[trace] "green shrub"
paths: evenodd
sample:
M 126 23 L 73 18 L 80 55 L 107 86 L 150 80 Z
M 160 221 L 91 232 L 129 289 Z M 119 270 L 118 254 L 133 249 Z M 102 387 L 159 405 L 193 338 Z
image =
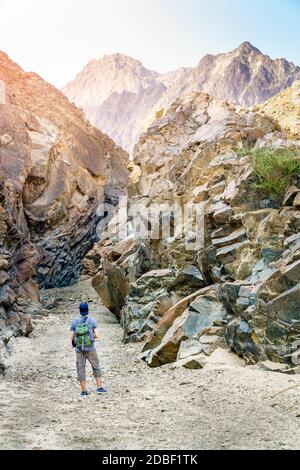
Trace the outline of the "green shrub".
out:
M 236 147 L 234 150 L 234 152 L 238 158 L 248 157 L 251 154 L 252 150 L 251 146 L 247 144 L 240 147 Z
M 256 180 L 253 184 L 253 187 L 261 189 L 268 193 L 269 195 L 278 199 L 282 196 L 288 187 L 292 184 L 295 177 L 300 174 L 300 163 L 299 152 L 289 149 L 272 149 L 263 148 L 259 149 L 251 150 L 250 156 Z

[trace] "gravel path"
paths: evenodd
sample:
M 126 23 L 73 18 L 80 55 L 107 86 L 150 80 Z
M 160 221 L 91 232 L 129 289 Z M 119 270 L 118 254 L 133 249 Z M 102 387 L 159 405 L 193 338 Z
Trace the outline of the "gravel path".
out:
M 49 291 L 49 295 L 60 300 L 58 307 L 52 310 L 50 316 L 36 321 L 36 328 L 30 338 L 17 338 L 4 378 L 0 378 L 0 449 L 191 449 L 296 449 L 300 447 L 300 377 L 262 371 L 254 367 L 227 367 L 217 365 L 194 371 L 176 368 L 172 365 L 152 370 L 137 358 L 142 345 L 123 345 L 122 340 L 122 330 L 110 313 L 100 305 L 88 280 L 84 280 L 75 286 Z M 89 388 L 92 393 L 88 398 L 81 399 L 76 381 L 74 353 L 69 343 L 68 332 L 70 320 L 76 315 L 79 301 L 88 299 L 93 300 L 90 304 L 93 315 L 99 322 L 102 336 L 97 346 L 109 393 L 104 396 L 96 396 L 92 376 L 89 380 Z M 299 384 L 290 390 L 284 389 Z

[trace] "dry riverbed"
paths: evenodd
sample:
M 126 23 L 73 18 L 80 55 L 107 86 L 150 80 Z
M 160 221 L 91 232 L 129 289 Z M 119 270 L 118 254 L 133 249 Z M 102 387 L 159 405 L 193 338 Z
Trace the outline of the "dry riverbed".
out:
M 152 370 L 137 358 L 142 345 L 123 345 L 122 340 L 122 331 L 112 315 L 99 302 L 88 280 L 83 280 L 75 286 L 48 291 L 49 297 L 58 299 L 58 305 L 49 312 L 49 316 L 35 321 L 36 327 L 30 338 L 17 338 L 4 377 L 0 378 L 0 449 L 229 449 L 296 449 L 300 447 L 300 375 L 294 376 L 260 370 L 255 367 L 228 367 L 217 365 L 194 371 L 176 368 L 171 365 Z M 74 353 L 68 341 L 70 320 L 77 315 L 79 302 L 89 299 L 92 313 L 99 323 L 101 332 L 101 340 L 97 346 L 109 393 L 97 397 L 91 374 L 89 381 L 90 397 L 81 400 L 76 382 Z

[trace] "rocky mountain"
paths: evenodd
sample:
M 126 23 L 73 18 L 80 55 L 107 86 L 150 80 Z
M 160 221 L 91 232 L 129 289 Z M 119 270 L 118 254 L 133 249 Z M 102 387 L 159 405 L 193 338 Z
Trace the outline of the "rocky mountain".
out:
M 147 119 L 151 118 L 153 110 L 153 104 L 157 102 L 165 91 L 165 85 L 158 81 L 159 73 L 148 70 L 138 61 L 121 54 L 115 54 L 110 56 L 106 55 L 102 59 L 90 61 L 73 82 L 69 83 L 63 90 L 67 97 L 79 107 L 83 109 L 92 123 L 104 132 L 113 137 L 116 142 L 124 148 L 131 148 L 143 130 Z
M 283 115 L 298 107 L 299 85 L 293 87 L 254 111 L 245 109 L 225 101 L 219 101 L 205 93 L 192 93 L 174 102 L 164 115 L 155 121 L 141 138 L 135 149 L 129 188 L 129 211 L 125 220 L 117 213 L 104 238 L 88 253 L 85 263 L 87 271 L 94 275 L 93 284 L 104 304 L 118 316 L 123 327 L 125 342 L 144 341 L 143 358 L 151 368 L 172 362 L 188 368 L 203 368 L 209 361 L 210 355 L 218 350 L 230 348 L 252 365 L 259 360 L 265 368 L 276 370 L 296 369 L 293 359 L 299 340 L 300 268 L 300 132 L 295 132 L 293 137 L 279 122 L 287 122 Z M 187 219 L 183 217 L 189 206 L 194 210 Z M 117 236 L 119 226 L 123 236 Z M 282 193 L 275 192 L 280 186 Z M 277 175 L 282 170 L 282 178 Z
M 294 80 L 300 79 L 300 68 L 284 59 L 272 59 L 268 56 L 263 54 L 248 42 L 245 42 L 231 52 L 214 55 L 205 55 L 195 68 L 180 68 L 176 71 L 165 74 L 159 74 L 144 68 L 140 62 L 120 54 L 105 56 L 101 59 L 89 62 L 73 81 L 66 86 L 63 90 L 70 100 L 83 109 L 93 124 L 105 132 L 124 148 L 131 152 L 140 135 L 149 126 L 156 116 L 162 114 L 178 98 L 195 91 L 203 91 L 218 99 L 225 100 L 244 106 L 249 107 L 262 102 L 291 86 Z
M 108 199 L 110 203 L 127 183 L 127 154 L 98 130 L 92 127 L 82 114 L 62 93 L 33 73 L 26 73 L 5 54 L 1 52 L 0 58 L 0 221 L 0 335 L 6 343 L 13 334 L 21 333 L 26 334 L 31 331 L 30 316 L 42 311 L 39 301 L 39 286 L 46 287 L 70 284 L 77 279 L 81 271 L 81 261 L 96 239 L 96 227 L 101 215 L 97 208 Z

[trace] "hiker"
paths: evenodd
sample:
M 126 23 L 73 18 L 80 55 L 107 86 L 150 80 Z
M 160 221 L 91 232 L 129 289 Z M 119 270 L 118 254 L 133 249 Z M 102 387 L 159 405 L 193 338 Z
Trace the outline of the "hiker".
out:
M 96 393 L 101 394 L 106 392 L 106 390 L 102 385 L 101 373 L 97 351 L 95 345 L 95 341 L 99 339 L 99 333 L 97 329 L 97 323 L 95 319 L 89 317 L 89 309 L 87 303 L 81 303 L 79 307 L 80 314 L 80 318 L 74 319 L 70 326 L 72 346 L 76 348 L 76 360 L 78 380 L 80 384 L 81 391 L 80 396 L 85 398 L 88 394 L 86 383 L 86 359 L 90 362 L 96 382 Z

